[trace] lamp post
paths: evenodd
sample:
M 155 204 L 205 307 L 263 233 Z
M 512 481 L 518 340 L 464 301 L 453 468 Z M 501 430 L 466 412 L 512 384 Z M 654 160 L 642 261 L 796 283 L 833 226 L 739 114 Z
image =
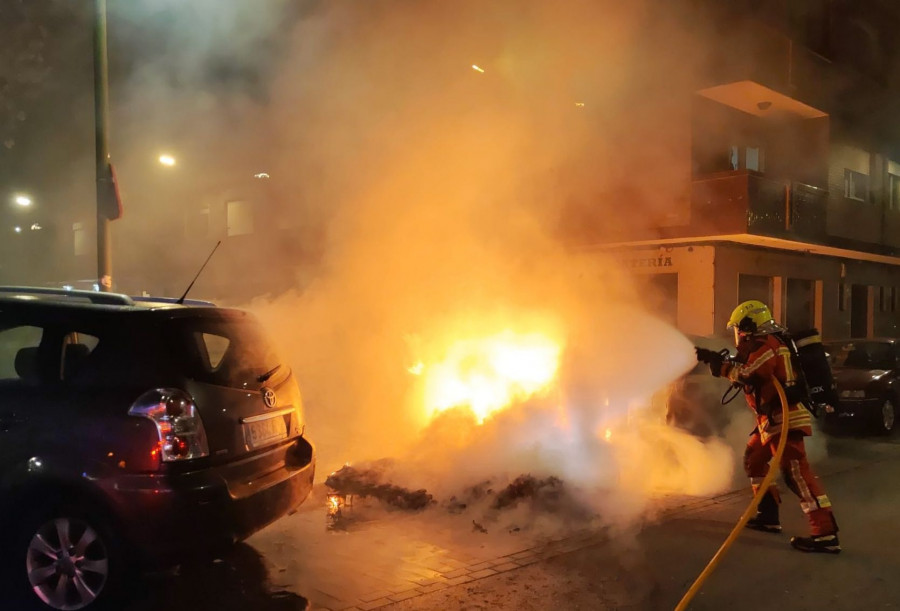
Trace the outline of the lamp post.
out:
M 104 205 L 104 199 L 110 191 L 112 177 L 109 162 L 108 131 L 108 66 L 107 43 L 107 8 L 106 0 L 95 0 L 94 39 L 94 96 L 95 120 L 96 189 L 97 217 L 97 270 L 98 284 L 101 291 L 110 291 L 112 287 L 112 269 L 110 235 L 110 219 Z

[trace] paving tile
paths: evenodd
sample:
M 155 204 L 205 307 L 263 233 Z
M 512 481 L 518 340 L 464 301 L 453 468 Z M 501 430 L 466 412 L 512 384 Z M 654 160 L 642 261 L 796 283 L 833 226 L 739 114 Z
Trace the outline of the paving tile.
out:
M 518 560 L 526 557 L 530 557 L 534 556 L 536 552 L 532 549 L 533 550 L 527 550 L 515 553 L 507 556 L 507 558 L 510 558 L 514 560 Z
M 468 562 L 461 561 L 448 556 L 442 558 L 444 565 L 450 567 L 451 570 L 454 569 L 464 568 L 468 566 Z
M 492 569 L 488 568 L 468 575 L 473 579 L 479 579 L 493 575 L 497 574 L 497 571 Z
M 445 589 L 448 587 L 448 582 L 438 582 L 427 585 L 418 587 L 418 590 L 423 593 L 428 593 L 437 591 Z
M 489 560 L 472 565 L 468 567 L 469 571 L 477 571 L 493 567 L 497 562 L 494 560 Z
M 511 562 L 504 563 L 493 567 L 488 570 L 493 570 L 499 572 L 503 572 L 515 569 L 521 568 L 521 566 L 515 562 L 511 561 Z
M 473 581 L 472 577 L 468 575 L 463 576 L 447 580 L 447 584 L 451 586 L 459 585 Z
M 368 611 L 391 604 L 393 602 L 388 598 L 381 598 L 371 602 L 363 603 L 356 605 L 363 611 Z
M 376 600 L 380 598 L 385 598 L 394 593 L 387 590 L 380 590 L 371 593 L 360 596 L 359 599 L 364 602 L 370 602 Z
M 314 588 L 308 597 L 316 609 L 322 610 L 327 609 L 342 609 L 355 604 L 353 601 L 340 599 L 327 592 Z
M 532 557 L 514 561 L 517 565 L 522 566 L 526 566 L 540 562 L 541 558 L 537 556 L 532 556 Z
M 437 583 L 446 583 L 446 576 L 439 575 L 431 578 L 422 578 L 414 580 L 414 582 L 423 587 Z
M 390 592 L 391 595 L 411 590 L 417 587 L 418 584 L 411 580 L 403 580 L 392 584 L 388 584 L 387 588 Z
M 421 592 L 417 590 L 411 590 L 395 594 L 388 597 L 391 601 L 398 602 L 421 595 Z
M 448 579 L 452 579 L 458 577 L 469 574 L 471 570 L 465 568 L 458 569 L 443 573 L 443 577 Z

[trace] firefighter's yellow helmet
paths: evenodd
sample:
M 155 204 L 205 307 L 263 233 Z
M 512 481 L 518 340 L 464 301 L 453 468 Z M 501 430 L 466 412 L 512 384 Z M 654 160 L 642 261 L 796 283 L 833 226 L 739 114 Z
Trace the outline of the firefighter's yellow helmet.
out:
M 727 326 L 728 329 L 734 329 L 743 334 L 749 334 L 754 333 L 762 326 L 773 321 L 773 317 L 767 305 L 760 301 L 754 300 L 749 300 L 738 305 L 733 311 L 729 319 Z

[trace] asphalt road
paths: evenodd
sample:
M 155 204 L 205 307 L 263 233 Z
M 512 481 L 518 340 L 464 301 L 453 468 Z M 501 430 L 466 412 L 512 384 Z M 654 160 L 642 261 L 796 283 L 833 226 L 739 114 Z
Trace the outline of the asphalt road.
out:
M 785 533 L 778 535 L 748 531 L 741 536 L 690 606 L 693 610 L 820 609 L 888 609 L 900 607 L 900 531 L 897 527 L 900 493 L 900 444 L 893 440 L 842 437 L 826 439 L 827 456 L 816 465 L 834 505 L 841 530 L 842 555 L 803 554 L 789 547 L 790 534 L 806 534 L 806 523 L 794 498 L 786 496 L 781 515 Z M 391 610 L 431 609 L 673 609 L 718 548 L 745 509 L 750 492 L 725 495 L 712 502 L 679 512 L 658 523 L 644 528 L 636 537 L 622 536 L 508 573 L 392 605 Z
M 265 611 L 312 609 L 464 609 L 672 609 L 723 541 L 749 501 L 749 492 L 744 489 L 710 499 L 697 499 L 668 511 L 663 518 L 629 532 L 583 534 L 552 543 L 515 539 L 505 533 L 477 539 L 448 522 L 448 529 L 386 513 L 350 532 L 326 534 L 324 513 L 315 498 L 302 513 L 283 519 L 240 546 L 231 557 L 202 566 L 183 567 L 177 575 L 158 575 L 142 580 L 127 611 L 166 608 L 170 611 L 251 609 Z M 788 547 L 790 534 L 806 534 L 806 523 L 794 498 L 786 493 L 782 514 L 784 535 L 744 532 L 692 605 L 695 610 L 892 608 L 900 606 L 900 530 L 896 526 L 900 495 L 900 441 L 877 438 L 825 437 L 814 463 L 836 510 L 844 552 L 839 556 L 802 554 Z M 403 573 L 405 586 L 385 577 Z M 368 595 L 379 583 L 388 590 Z

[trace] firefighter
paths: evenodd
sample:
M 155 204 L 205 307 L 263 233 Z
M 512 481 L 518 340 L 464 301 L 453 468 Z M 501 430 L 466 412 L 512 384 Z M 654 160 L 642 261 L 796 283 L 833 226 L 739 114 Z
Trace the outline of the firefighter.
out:
M 804 396 L 792 366 L 790 350 L 784 339 L 785 329 L 775 322 L 768 307 L 762 302 L 753 300 L 742 303 L 735 308 L 728 322 L 728 328 L 734 330 L 737 353 L 732 359 L 723 353 L 697 348 L 697 359 L 708 364 L 713 375 L 727 377 L 733 384 L 742 386 L 749 406 L 755 413 L 757 425 L 751 434 L 744 455 L 744 465 L 755 494 L 767 474 L 770 460 L 775 453 L 783 429 L 781 401 L 773 381 L 777 379 L 783 385 L 789 405 L 787 432 L 788 437 L 780 466 L 786 485 L 800 500 L 801 507 L 809 522 L 811 533 L 809 537 L 792 537 L 790 543 L 796 550 L 838 554 L 841 550 L 831 505 L 822 485 L 810 467 L 805 451 L 804 438 L 812 434 L 812 417 L 803 403 Z M 774 483 L 765 493 L 758 507 L 757 515 L 748 522 L 748 528 L 771 533 L 781 533 L 779 514 L 780 495 Z

